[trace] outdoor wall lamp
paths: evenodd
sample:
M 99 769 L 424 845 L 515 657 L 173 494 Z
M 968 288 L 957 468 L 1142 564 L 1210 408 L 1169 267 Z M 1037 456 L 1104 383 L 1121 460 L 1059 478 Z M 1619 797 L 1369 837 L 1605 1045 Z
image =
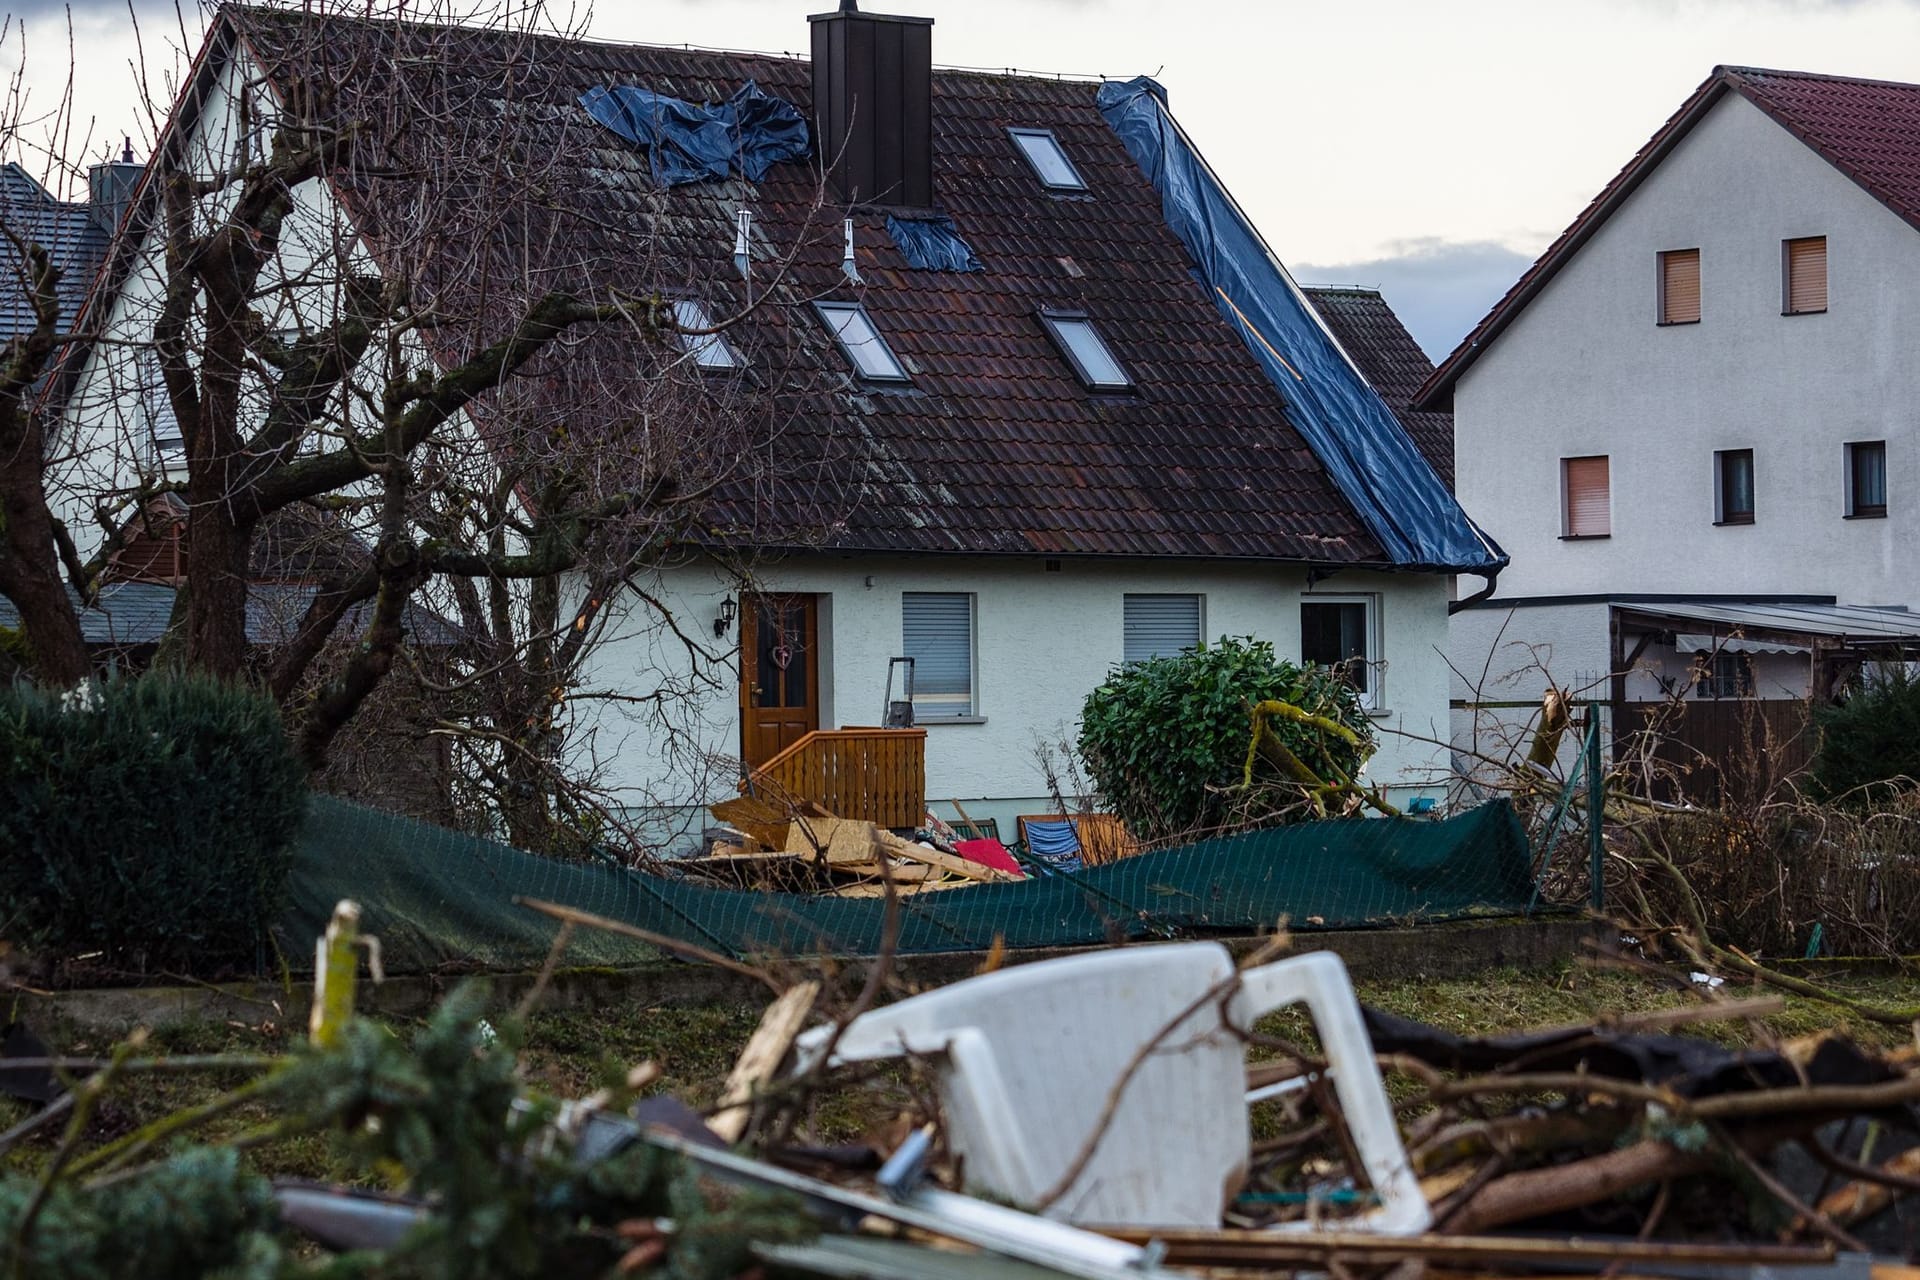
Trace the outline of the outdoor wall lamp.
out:
M 737 618 L 737 604 L 733 597 L 724 597 L 719 606 L 719 610 L 713 624 L 715 638 L 723 637 Z

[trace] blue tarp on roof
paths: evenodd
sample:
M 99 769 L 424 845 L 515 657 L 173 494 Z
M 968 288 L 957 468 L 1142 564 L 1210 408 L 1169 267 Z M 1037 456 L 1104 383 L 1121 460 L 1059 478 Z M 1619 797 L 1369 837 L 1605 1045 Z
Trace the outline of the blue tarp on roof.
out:
M 900 218 L 889 214 L 886 224 L 889 235 L 909 266 L 916 269 L 958 272 L 981 272 L 984 267 L 969 245 L 959 234 L 951 217 Z
M 1284 397 L 1288 417 L 1393 562 L 1403 568 L 1437 571 L 1497 572 L 1509 557 L 1472 522 L 1372 386 L 1355 369 L 1167 111 L 1165 90 L 1149 77 L 1101 85 L 1097 100 L 1102 113 L 1163 198 L 1163 215 L 1196 263 L 1223 316 L 1237 329 Z
M 635 143 L 648 148 L 654 179 L 664 187 L 727 177 L 736 169 L 751 182 L 760 182 L 775 162 L 806 159 L 810 151 L 810 136 L 804 118 L 791 103 L 763 91 L 751 79 L 722 104 L 697 104 L 636 86 L 596 87 L 581 95 L 580 103 L 597 122 Z

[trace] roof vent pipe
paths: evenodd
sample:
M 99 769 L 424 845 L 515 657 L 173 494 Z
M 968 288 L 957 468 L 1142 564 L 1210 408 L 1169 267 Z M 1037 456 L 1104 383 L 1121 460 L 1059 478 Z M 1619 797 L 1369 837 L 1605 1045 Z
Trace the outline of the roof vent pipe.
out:
M 751 252 L 750 238 L 752 218 L 752 211 L 746 208 L 740 208 L 736 215 L 736 240 L 734 248 L 734 264 L 744 280 L 750 280 Z
M 854 252 L 854 220 L 850 217 L 844 220 L 844 247 L 842 263 L 842 271 L 849 283 L 856 284 L 864 283 L 859 274 Z
M 861 13 L 851 0 L 844 0 L 839 12 L 811 15 L 813 122 L 821 162 L 841 198 L 850 203 L 926 208 L 933 206 L 931 104 L 931 18 Z

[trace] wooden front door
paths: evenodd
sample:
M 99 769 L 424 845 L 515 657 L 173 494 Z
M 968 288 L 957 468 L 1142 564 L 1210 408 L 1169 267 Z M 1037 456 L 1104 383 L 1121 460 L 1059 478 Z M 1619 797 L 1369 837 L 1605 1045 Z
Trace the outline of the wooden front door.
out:
M 811 594 L 746 595 L 741 610 L 741 653 L 742 755 L 748 767 L 753 769 L 819 726 L 817 598 Z

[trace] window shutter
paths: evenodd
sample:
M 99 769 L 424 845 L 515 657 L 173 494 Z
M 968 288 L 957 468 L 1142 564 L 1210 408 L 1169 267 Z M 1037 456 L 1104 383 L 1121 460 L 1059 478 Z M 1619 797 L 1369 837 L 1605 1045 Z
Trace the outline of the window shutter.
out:
M 973 715 L 972 682 L 973 598 L 969 593 L 908 593 L 903 593 L 903 654 L 915 659 L 913 699 L 916 719 Z
M 1610 535 L 1610 490 L 1609 457 L 1566 458 L 1563 463 L 1564 475 L 1565 533 L 1570 537 Z
M 1200 644 L 1201 596 L 1194 594 L 1126 594 L 1124 598 L 1123 659 L 1128 664 L 1163 656 L 1172 656 Z
M 1813 237 L 1786 241 L 1787 272 L 1786 309 L 1791 314 L 1823 312 L 1827 310 L 1827 242 L 1825 237 Z
M 1700 259 L 1698 249 L 1666 251 L 1660 255 L 1661 275 L 1660 323 L 1671 324 L 1698 322 L 1701 317 Z

